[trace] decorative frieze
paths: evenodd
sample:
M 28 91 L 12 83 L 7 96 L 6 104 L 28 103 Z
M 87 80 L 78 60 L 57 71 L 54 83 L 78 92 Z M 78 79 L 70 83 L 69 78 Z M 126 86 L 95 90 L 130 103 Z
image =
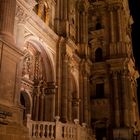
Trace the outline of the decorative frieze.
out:
M 28 21 L 29 17 L 30 17 L 28 13 L 26 13 L 22 7 L 18 5 L 17 4 L 16 11 L 16 17 L 15 17 L 17 20 L 18 25 L 19 23 L 24 24 Z

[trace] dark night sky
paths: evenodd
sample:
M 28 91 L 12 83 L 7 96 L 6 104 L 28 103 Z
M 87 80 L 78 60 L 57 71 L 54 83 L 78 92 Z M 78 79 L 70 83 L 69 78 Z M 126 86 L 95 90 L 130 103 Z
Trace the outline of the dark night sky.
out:
M 132 36 L 133 50 L 136 63 L 136 67 L 139 71 L 140 74 L 140 0 L 129 0 L 129 3 L 130 11 L 134 21 L 134 24 L 132 26 Z M 137 80 L 138 84 L 138 95 L 139 107 L 139 111 L 140 109 L 140 78 Z

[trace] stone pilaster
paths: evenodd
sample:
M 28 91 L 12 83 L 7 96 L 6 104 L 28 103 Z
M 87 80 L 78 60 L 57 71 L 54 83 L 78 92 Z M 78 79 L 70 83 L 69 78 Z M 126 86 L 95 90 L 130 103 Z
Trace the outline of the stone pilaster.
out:
M 36 97 L 35 110 L 35 121 L 38 121 L 39 117 L 39 94 L 37 94 Z
M 80 104 L 80 118 L 79 116 L 80 122 L 83 122 L 84 120 L 84 108 L 83 110 L 84 106 L 84 105 L 83 101 L 84 103 L 83 99 L 84 101 L 83 96 L 84 93 L 83 88 L 84 88 L 83 83 L 84 83 L 83 78 L 82 65 L 80 66 L 80 70 L 79 81 L 80 89 L 79 93 L 80 93 L 79 97 L 81 101 Z
M 110 14 L 110 23 L 111 31 L 110 29 L 111 35 L 111 41 L 113 44 L 114 40 L 114 25 L 113 14 L 113 10 L 111 8 L 109 12 Z
M 88 94 L 87 96 L 88 92 L 88 87 L 87 82 L 88 78 L 87 80 L 87 75 L 84 75 L 84 97 L 83 98 L 84 106 L 83 110 L 84 108 L 84 123 L 87 123 L 88 125 L 88 116 L 89 118 L 88 113 Z
M 128 105 L 128 96 L 129 98 L 128 91 L 128 85 L 129 87 L 128 82 L 126 76 L 127 78 L 127 72 L 125 71 L 123 71 L 121 75 L 122 85 L 122 99 L 123 103 L 122 101 L 123 108 L 124 116 L 123 115 L 124 126 L 129 127 L 129 113 L 128 110 L 129 112 L 128 108 L 129 110 Z
M 63 60 L 62 65 L 62 71 L 63 69 L 62 74 L 62 96 L 61 94 L 62 98 L 61 99 L 62 101 L 61 106 L 62 104 L 61 109 L 61 117 L 62 121 L 66 122 L 67 120 L 68 115 L 67 117 L 67 115 L 68 111 L 67 113 L 68 109 L 67 111 L 68 107 L 68 58 L 67 54 L 64 54 L 62 58 L 62 62 Z
M 15 12 L 16 6 L 16 0 L 0 0 L 0 38 L 1 38 L 11 44 L 15 44 L 13 43 L 14 41 L 13 37 L 14 23 Z
M 120 117 L 119 104 L 119 97 L 118 93 L 119 95 L 118 86 L 118 79 L 117 72 L 114 72 L 113 75 L 114 91 L 114 99 L 115 113 L 115 125 L 117 128 L 120 127 Z
M 44 119 L 44 104 L 45 96 L 43 92 L 40 97 L 40 114 L 39 118 L 41 118 L 38 120 L 43 121 Z M 44 88 L 43 89 L 44 91 Z
M 68 70 L 68 119 L 70 122 L 73 121 L 72 118 L 72 97 L 73 99 L 72 94 L 71 88 L 72 86 L 71 70 L 71 67 L 69 63 Z
M 118 23 L 118 26 L 119 38 L 120 43 L 122 40 L 122 31 L 121 18 L 121 9 L 119 7 L 117 10 Z

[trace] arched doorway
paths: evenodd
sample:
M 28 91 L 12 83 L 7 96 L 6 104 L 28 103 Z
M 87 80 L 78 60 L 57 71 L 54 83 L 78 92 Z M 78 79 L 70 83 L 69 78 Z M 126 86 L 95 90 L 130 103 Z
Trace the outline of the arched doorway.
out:
M 21 91 L 20 94 L 20 103 L 22 106 L 22 117 L 23 123 L 26 122 L 27 118 L 27 114 L 31 114 L 31 103 L 28 93 L 25 91 Z
M 95 62 L 99 62 L 103 61 L 103 53 L 101 48 L 97 48 L 95 51 Z
M 68 108 L 69 116 L 68 114 L 69 118 L 70 121 L 74 121 L 74 119 L 79 119 L 79 100 L 77 87 L 74 75 L 72 73 L 68 76 L 70 76 L 69 83 L 69 88 L 68 92 L 69 90 L 68 95 L 69 99 L 68 101 L 69 105 Z

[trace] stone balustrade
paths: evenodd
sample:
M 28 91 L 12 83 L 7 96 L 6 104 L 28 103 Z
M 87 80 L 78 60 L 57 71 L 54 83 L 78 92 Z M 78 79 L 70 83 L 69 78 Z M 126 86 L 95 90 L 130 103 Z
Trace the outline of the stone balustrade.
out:
M 31 139 L 38 140 L 44 139 L 48 140 L 52 139 L 61 140 L 91 140 L 89 139 L 95 140 L 95 138 L 93 134 L 92 136 L 91 130 L 87 128 L 85 123 L 82 124 L 82 126 L 78 124 L 75 120 L 75 123 L 63 123 L 59 121 L 59 119 L 54 122 L 40 121 L 36 121 L 30 120 L 30 116 L 27 116 L 27 126 L 29 130 L 29 137 L 30 135 Z

